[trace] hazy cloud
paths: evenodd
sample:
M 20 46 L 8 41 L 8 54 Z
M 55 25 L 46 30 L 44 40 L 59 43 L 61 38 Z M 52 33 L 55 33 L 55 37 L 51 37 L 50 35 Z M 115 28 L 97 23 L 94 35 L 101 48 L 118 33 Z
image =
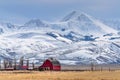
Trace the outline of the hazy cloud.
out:
M 14 15 L 18 18 L 20 17 L 25 18 L 23 17 L 28 18 L 37 18 L 46 19 L 50 19 L 54 17 L 61 16 L 66 12 L 70 11 L 71 10 L 81 10 L 96 16 L 111 17 L 111 16 L 114 17 L 120 17 L 119 12 L 120 14 L 120 8 L 119 10 L 120 5 L 118 4 L 120 4 L 120 0 L 0 0 L 0 12 L 2 11 L 3 15 L 2 13 L 1 16 L 6 18 L 5 16 L 8 16 L 8 18 L 12 18 L 10 16 L 16 14 Z M 8 14 L 4 14 L 5 11 L 6 13 L 6 10 Z M 1 20 L 1 17 L 0 18 Z
M 21 5 L 32 6 L 30 5 L 37 6 L 43 5 L 52 6 L 57 6 L 55 5 L 60 6 L 64 5 L 62 6 L 67 5 L 79 5 L 79 7 L 88 7 L 92 9 L 94 9 L 99 8 L 96 10 L 101 9 L 105 9 L 114 8 L 120 4 L 120 0 L 0 0 L 0 4 L 4 6 L 5 4 L 5 6 L 8 5 L 6 6 L 15 5 L 19 5 L 23 6 Z

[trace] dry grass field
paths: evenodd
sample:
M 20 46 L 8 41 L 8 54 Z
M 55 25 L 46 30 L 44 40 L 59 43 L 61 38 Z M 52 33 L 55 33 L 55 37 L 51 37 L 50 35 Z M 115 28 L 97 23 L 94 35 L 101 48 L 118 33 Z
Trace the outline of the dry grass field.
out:
M 3 71 L 1 72 L 0 73 L 0 80 L 120 80 L 120 71 L 82 71 L 84 72 L 76 71 L 69 71 L 63 72 L 65 71 L 58 72 L 50 71 L 52 72 L 48 71 L 43 72 L 31 71 Z

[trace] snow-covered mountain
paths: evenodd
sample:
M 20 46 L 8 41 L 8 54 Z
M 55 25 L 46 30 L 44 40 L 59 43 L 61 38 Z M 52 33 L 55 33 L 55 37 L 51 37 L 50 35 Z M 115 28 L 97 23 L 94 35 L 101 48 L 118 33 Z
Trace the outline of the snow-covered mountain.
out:
M 0 23 L 0 34 L 5 33 L 9 33 L 10 31 L 10 33 L 17 30 L 17 25 L 14 25 L 10 23 Z
M 43 21 L 39 19 L 34 19 L 29 21 L 23 25 L 22 26 L 18 26 L 6 23 L 2 24 L 1 22 L 0 25 L 0 59 L 11 59 L 15 57 L 18 59 L 23 56 L 32 60 L 33 59 L 40 59 L 39 62 L 49 57 L 55 57 L 59 59 L 62 64 L 76 65 L 79 64 L 89 64 L 93 62 L 97 64 L 120 63 L 120 37 L 119 30 L 118 30 L 113 27 L 112 27 L 103 21 L 101 21 L 83 12 L 80 12 L 74 11 L 69 14 L 63 18 L 56 22 L 49 22 Z
M 81 33 L 88 35 L 87 34 L 97 35 L 97 37 L 100 33 L 100 35 L 108 33 L 117 33 L 117 31 L 113 29 L 101 22 L 97 19 L 93 18 L 93 17 L 88 15 L 85 13 L 79 13 L 75 11 L 74 11 L 62 19 L 62 21 L 67 22 L 69 26 L 69 27 L 74 29 L 74 28 L 80 31 L 78 32 Z

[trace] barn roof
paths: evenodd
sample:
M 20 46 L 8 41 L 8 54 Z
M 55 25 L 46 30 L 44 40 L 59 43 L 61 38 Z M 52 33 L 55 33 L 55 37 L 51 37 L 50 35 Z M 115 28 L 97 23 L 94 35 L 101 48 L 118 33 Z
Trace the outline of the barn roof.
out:
M 56 66 L 60 66 L 60 62 L 56 59 L 54 58 L 50 58 L 47 60 L 51 60 L 49 61 L 53 63 L 52 64 Z

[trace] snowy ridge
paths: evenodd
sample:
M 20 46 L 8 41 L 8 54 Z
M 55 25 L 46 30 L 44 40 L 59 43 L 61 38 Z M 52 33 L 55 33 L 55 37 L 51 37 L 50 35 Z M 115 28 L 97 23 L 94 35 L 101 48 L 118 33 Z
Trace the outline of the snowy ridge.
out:
M 114 29 L 108 26 L 96 19 L 96 20 L 90 16 L 86 14 L 89 18 L 91 20 L 95 23 L 94 24 L 102 28 L 105 32 L 109 33 L 113 33 L 117 34 L 119 32 Z

